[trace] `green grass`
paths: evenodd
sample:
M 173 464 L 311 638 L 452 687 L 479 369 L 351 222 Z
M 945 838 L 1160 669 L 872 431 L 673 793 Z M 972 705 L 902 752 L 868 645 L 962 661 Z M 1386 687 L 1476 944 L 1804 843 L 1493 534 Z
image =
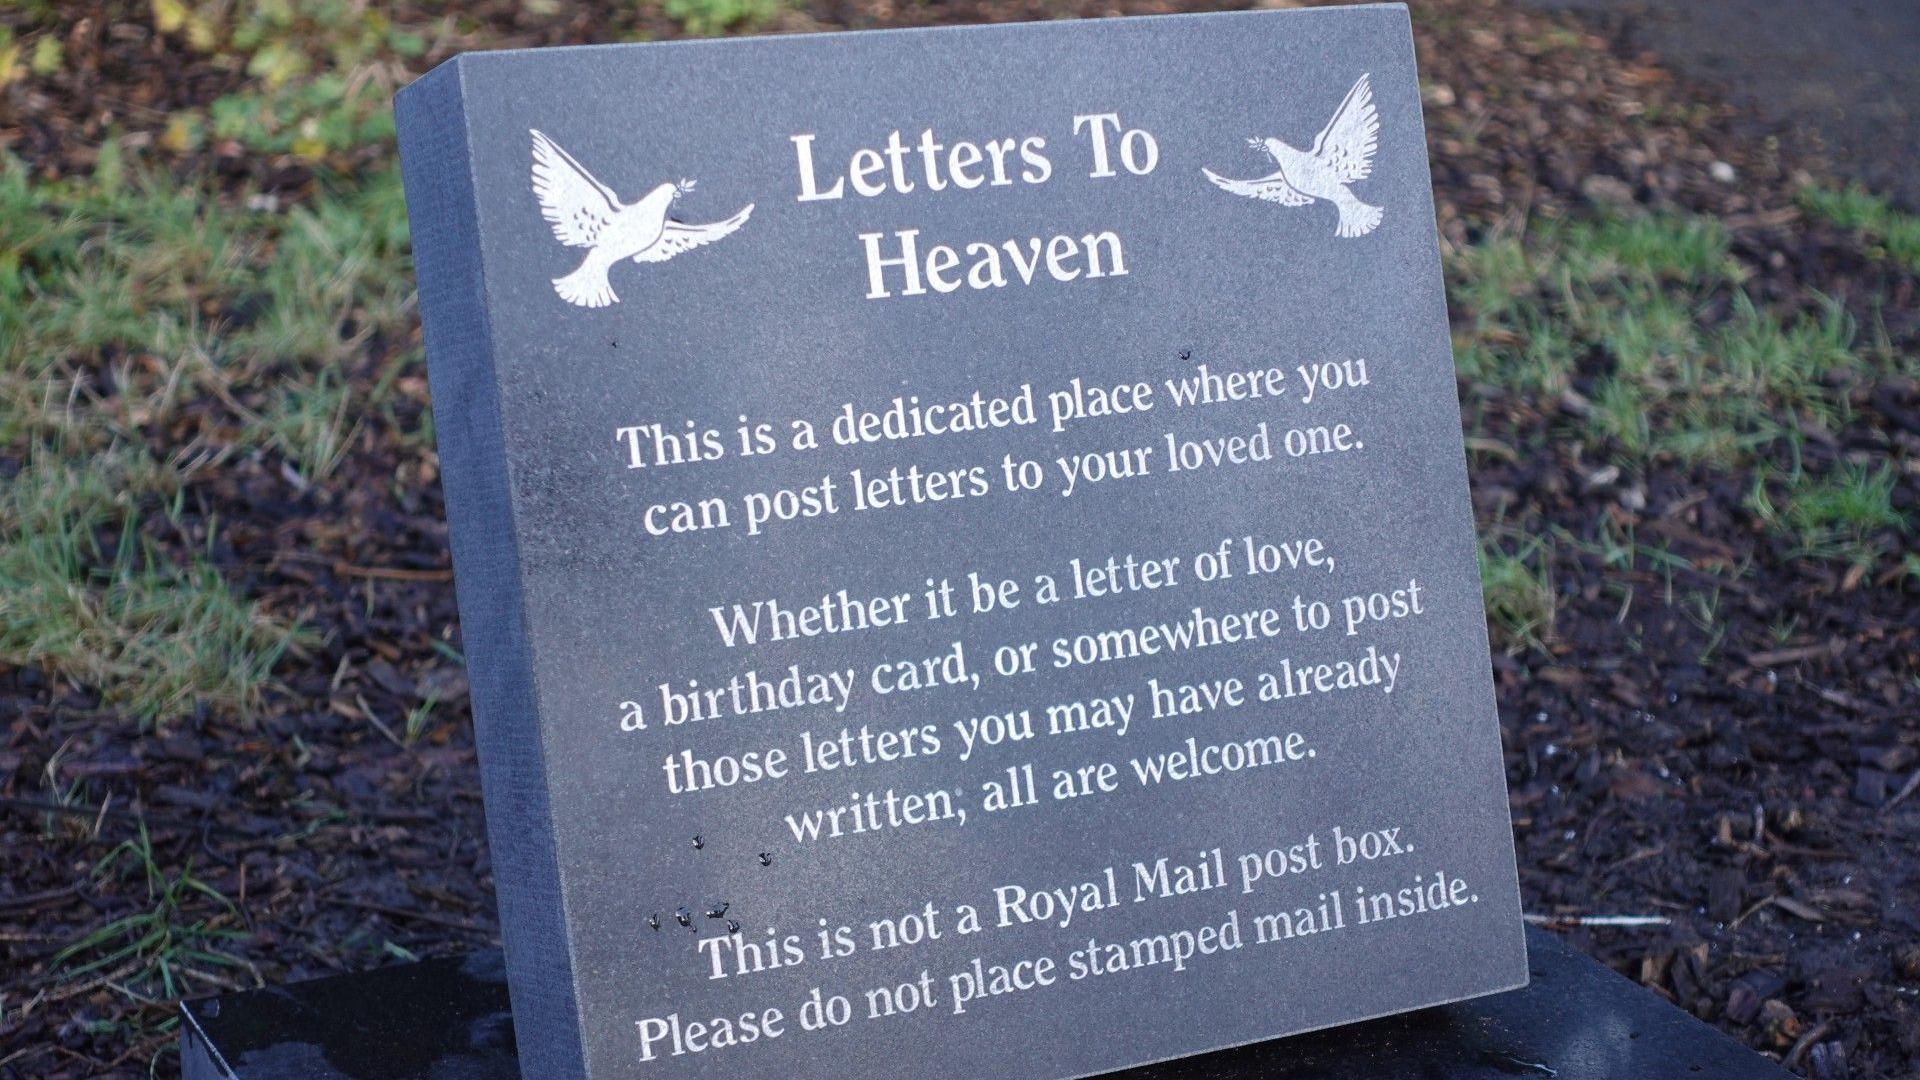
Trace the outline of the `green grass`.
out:
M 245 91 L 169 117 L 154 146 L 135 157 L 109 136 L 90 176 L 36 183 L 19 163 L 0 157 L 0 462 L 10 470 L 0 494 L 0 664 L 34 665 L 145 721 L 162 722 L 200 708 L 247 715 L 262 703 L 278 661 L 306 639 L 299 627 L 247 597 L 212 560 L 220 524 L 181 512 L 228 462 L 255 455 L 302 490 L 328 481 L 367 422 L 395 425 L 391 392 L 420 360 L 410 341 L 412 289 L 402 195 L 391 157 L 390 95 L 427 39 L 352 0 L 232 5 L 154 0 L 149 14 L 167 43 L 250 75 Z M 210 140 L 235 141 L 253 153 L 290 155 L 317 167 L 316 192 L 290 209 L 166 172 L 165 159 Z M 44 68 L 62 61 L 37 44 L 58 39 L 40 33 L 16 57 Z
M 1729 257 L 1729 239 L 1723 226 L 1711 219 L 1694 217 L 1648 216 L 1574 221 L 1548 229 L 1541 239 L 1554 249 L 1571 280 L 1585 285 L 1608 284 L 1622 280 L 1640 284 L 1669 282 L 1693 284 L 1738 278 L 1738 267 Z
M 1694 218 L 1649 218 L 1545 225 L 1523 240 L 1507 236 L 1458 253 L 1449 261 L 1450 297 L 1468 329 L 1456 341 L 1463 376 L 1499 389 L 1529 395 L 1556 395 L 1566 390 L 1583 359 L 1597 350 L 1610 356 L 1620 375 L 1632 381 L 1611 391 L 1616 407 L 1695 360 L 1700 350 L 1697 306 L 1709 292 L 1738 281 L 1740 271 L 1730 257 L 1723 228 Z
M 788 6 L 785 0 L 664 0 L 662 10 L 679 24 L 687 34 L 695 36 L 716 36 L 732 31 L 752 30 L 771 22 Z
M 204 980 L 189 981 L 195 974 L 218 968 L 245 969 L 248 965 L 223 947 L 247 938 L 243 931 L 219 924 L 238 921 L 238 912 L 231 901 L 192 873 L 191 861 L 175 873 L 163 868 L 143 824 L 136 838 L 119 843 L 95 866 L 92 876 L 96 883 L 111 879 L 136 882 L 144 891 L 144 909 L 112 920 L 62 949 L 53 959 L 73 981 L 98 972 L 131 992 L 149 991 L 168 1001 L 179 998 L 185 990 L 207 988 Z M 214 902 L 218 913 L 211 917 L 191 917 L 188 908 L 203 907 L 208 899 Z
M 216 536 L 187 537 L 178 509 L 193 485 L 208 479 L 203 466 L 263 452 L 306 487 L 332 476 L 366 417 L 380 415 L 394 381 L 418 356 L 391 344 L 407 338 L 411 296 L 402 199 L 391 168 L 323 192 L 310 205 L 270 214 L 199 186 L 121 168 L 85 181 L 32 185 L 17 164 L 7 164 L 0 177 L 0 428 L 0 452 L 21 465 L 0 494 L 0 662 L 39 665 L 145 720 L 163 721 L 202 706 L 244 713 L 258 705 L 278 659 L 302 640 L 298 629 L 239 594 L 205 556 Z M 365 372 L 368 355 L 389 357 L 383 370 Z
M 1557 610 L 1557 599 L 1550 571 L 1552 548 L 1544 537 L 1526 537 L 1510 530 L 1497 529 L 1482 539 L 1479 558 L 1479 569 L 1489 623 L 1496 641 L 1515 653 L 1528 648 L 1543 649 L 1552 632 Z
M 405 719 L 403 730 L 403 744 L 408 747 L 412 747 L 429 732 L 435 718 L 435 711 L 439 703 L 438 695 L 430 692 L 422 701 L 410 708 Z
M 1812 217 L 1856 234 L 1876 248 L 1879 254 L 1898 263 L 1912 273 L 1920 273 L 1920 217 L 1895 210 L 1887 200 L 1856 185 L 1839 190 L 1809 186 L 1800 193 L 1801 207 Z
M 71 362 L 77 352 L 135 351 L 164 356 L 183 350 L 200 318 L 199 300 L 233 292 L 243 285 L 252 258 L 240 215 L 212 212 L 204 205 L 204 192 L 181 188 L 160 177 L 132 183 L 111 176 L 84 183 L 33 185 L 17 163 L 7 161 L 0 170 L 0 248 L 9 254 L 0 278 L 0 377 L 15 387 L 21 377 L 40 378 Z
M 79 684 L 100 690 L 105 702 L 148 720 L 177 716 L 199 705 L 242 712 L 256 705 L 282 652 L 302 639 L 293 627 L 270 617 L 235 593 L 212 568 L 199 560 L 177 561 L 165 554 L 141 531 L 144 524 L 171 521 L 166 493 L 180 491 L 180 477 L 151 456 L 119 450 L 81 460 L 49 452 L 34 457 L 20 476 L 0 490 L 0 661 L 48 667 Z
M 1827 475 L 1815 476 L 1796 470 L 1784 480 L 1769 486 L 1764 474 L 1755 483 L 1748 505 L 1762 520 L 1796 538 L 1800 553 L 1855 563 L 1871 564 L 1882 551 L 1874 537 L 1888 530 L 1904 536 L 1910 525 L 1892 501 L 1896 477 L 1890 465 L 1871 467 L 1847 461 Z
M 1502 237 L 1454 254 L 1448 264 L 1459 372 L 1477 390 L 1469 396 L 1470 425 L 1482 423 L 1471 407 L 1504 395 L 1530 401 L 1591 457 L 1614 461 L 1631 477 L 1664 461 L 1722 472 L 1765 474 L 1774 459 L 1794 454 L 1809 437 L 1841 430 L 1853 421 L 1854 390 L 1890 373 L 1900 362 L 1888 348 L 1863 345 L 1853 321 L 1836 302 L 1785 313 L 1752 304 L 1723 226 L 1704 218 L 1657 216 L 1547 224 L 1522 239 Z M 1811 554 L 1858 560 L 1886 553 L 1907 523 L 1891 503 L 1892 473 L 1867 478 L 1844 472 L 1828 477 L 1798 477 L 1781 510 L 1760 517 Z M 1856 192 L 1823 204 L 1839 221 L 1878 235 L 1905 227 L 1884 204 Z

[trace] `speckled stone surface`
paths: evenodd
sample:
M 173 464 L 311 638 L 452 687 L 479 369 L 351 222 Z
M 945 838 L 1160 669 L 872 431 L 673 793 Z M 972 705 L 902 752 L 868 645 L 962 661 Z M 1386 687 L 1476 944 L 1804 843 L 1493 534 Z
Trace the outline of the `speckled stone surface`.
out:
M 957 1076 L 1084 1076 L 1515 988 L 1528 972 L 1410 22 L 1399 5 L 469 53 L 401 92 L 397 115 L 504 949 L 523 1070 L 549 1080 L 804 1074 L 943 1080 Z M 903 617 L 850 630 L 735 640 L 725 611 L 829 603 L 843 591 L 854 600 L 898 598 Z M 778 753 L 785 775 L 674 787 L 672 767 Z M 1024 711 L 1038 733 L 965 752 L 964 724 Z M 1095 567 L 1174 566 L 1160 586 L 1088 582 Z M 808 1028 L 804 1011 L 819 996 L 841 1014 Z M 1004 183 L 962 153 L 1004 156 Z

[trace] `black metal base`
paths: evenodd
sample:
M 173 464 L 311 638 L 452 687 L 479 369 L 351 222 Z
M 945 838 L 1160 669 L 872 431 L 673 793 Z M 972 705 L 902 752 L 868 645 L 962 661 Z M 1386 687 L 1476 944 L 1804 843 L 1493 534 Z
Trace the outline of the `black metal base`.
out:
M 1112 1080 L 1496 1080 L 1788 1080 L 1787 1072 L 1584 956 L 1547 932 L 1529 931 L 1532 985 L 1519 991 L 1113 1074 Z M 442 959 L 182 1004 L 183 1080 L 519 1080 L 502 960 L 491 951 L 459 959 Z

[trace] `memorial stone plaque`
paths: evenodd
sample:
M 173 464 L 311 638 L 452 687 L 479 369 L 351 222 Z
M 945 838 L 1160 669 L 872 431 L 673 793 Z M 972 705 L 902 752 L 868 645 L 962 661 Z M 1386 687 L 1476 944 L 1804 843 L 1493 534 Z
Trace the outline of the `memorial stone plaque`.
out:
M 1075 1077 L 1513 988 L 1527 972 L 1409 20 L 1401 5 L 506 52 L 458 57 L 401 93 L 397 111 L 515 1026 L 526 1076 Z

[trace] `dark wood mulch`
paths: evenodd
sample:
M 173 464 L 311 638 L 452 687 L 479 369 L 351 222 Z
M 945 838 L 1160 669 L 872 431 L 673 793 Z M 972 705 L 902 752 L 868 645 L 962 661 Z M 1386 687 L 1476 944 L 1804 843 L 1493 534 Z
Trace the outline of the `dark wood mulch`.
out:
M 1609 519 L 1694 561 L 1676 587 L 1722 596 L 1709 626 L 1662 602 L 1664 573 L 1609 570 L 1564 544 L 1554 566 L 1562 608 L 1549 651 L 1495 658 L 1523 888 L 1536 914 L 1665 914 L 1667 928 L 1570 931 L 1581 945 L 1656 991 L 1809 1076 L 1896 1077 L 1920 1073 L 1920 621 L 1912 578 L 1800 559 L 1742 508 L 1748 478 L 1669 466 L 1600 484 L 1580 445 L 1551 436 L 1542 404 L 1491 393 L 1479 401 L 1491 437 L 1519 452 L 1475 454 L 1474 497 L 1485 519 L 1592 538 Z M 116 987 L 126 970 L 68 980 L 50 962 L 61 947 L 111 919 L 152 908 L 144 890 L 88 871 L 143 821 L 163 867 L 187 868 L 235 902 L 233 912 L 196 900 L 188 911 L 248 935 L 227 947 L 250 965 L 186 983 L 194 994 L 472 948 L 494 940 L 495 920 L 434 459 L 399 437 L 425 397 L 416 380 L 394 425 L 371 421 L 328 484 L 303 490 L 267 454 L 241 458 L 194 481 L 182 543 L 199 543 L 217 519 L 216 560 L 238 588 L 314 628 L 320 642 L 286 663 L 258 723 L 203 712 L 153 733 L 33 666 L 0 669 L 0 1078 L 142 1075 L 167 1042 L 164 1006 L 139 1007 Z M 1416 6 L 1443 236 L 1459 245 L 1533 215 L 1591 213 L 1596 200 L 1715 215 L 1730 225 L 1756 301 L 1790 311 L 1833 295 L 1912 358 L 1920 327 L 1914 279 L 1793 209 L 1799 164 L 1732 130 L 1730 112 L 1606 33 L 1487 0 L 1436 0 Z M 241 81 L 154 37 L 146 3 L 62 7 L 68 70 L 0 94 L 0 143 L 44 178 L 88 170 L 105 131 L 156 138 L 170 109 L 204 105 Z M 1853 426 L 1808 440 L 1810 454 L 1872 454 L 1905 471 L 1895 499 L 1913 515 L 1920 448 L 1920 379 L 1913 366 L 1859 392 Z M 815 3 L 780 28 L 884 26 L 1170 10 L 1185 3 L 847 1 Z M 479 1 L 435 41 L 420 67 L 462 46 L 588 41 L 648 17 L 585 2 L 535 20 L 519 4 Z M 312 181 L 305 167 L 209 145 L 188 166 L 298 197 Z M 407 749 L 378 728 L 431 696 L 439 704 L 424 739 Z M 55 802 L 48 771 L 95 796 Z M 1622 578 L 1640 597 L 1622 616 Z M 1713 162 L 1732 165 L 1735 182 L 1714 179 Z

